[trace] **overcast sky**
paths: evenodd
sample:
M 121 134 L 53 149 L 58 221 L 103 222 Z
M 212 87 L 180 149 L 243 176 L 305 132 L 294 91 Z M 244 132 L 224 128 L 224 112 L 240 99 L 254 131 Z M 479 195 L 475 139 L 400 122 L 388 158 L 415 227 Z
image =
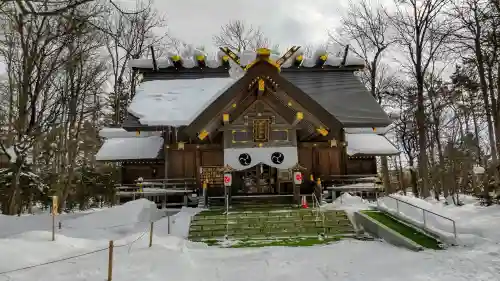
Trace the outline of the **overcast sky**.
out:
M 309 44 L 320 44 L 325 42 L 327 38 L 327 32 L 340 24 L 340 17 L 348 4 L 348 0 L 255 0 L 251 1 L 237 0 L 155 0 L 155 4 L 159 11 L 166 14 L 169 34 L 189 44 L 209 46 L 213 45 L 212 36 L 220 32 L 220 27 L 232 20 L 242 20 L 250 25 L 259 26 L 266 36 L 270 38 L 272 44 L 279 44 L 285 47 L 294 44 L 302 45 Z

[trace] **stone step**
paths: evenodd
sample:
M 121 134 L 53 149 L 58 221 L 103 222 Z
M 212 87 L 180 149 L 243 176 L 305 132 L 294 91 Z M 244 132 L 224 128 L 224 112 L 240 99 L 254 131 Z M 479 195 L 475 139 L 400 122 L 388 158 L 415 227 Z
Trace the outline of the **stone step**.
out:
M 351 224 L 348 219 L 324 219 L 326 220 L 318 219 L 306 220 L 298 218 L 283 218 L 279 219 L 259 218 L 253 219 L 245 219 L 213 220 L 209 220 L 193 221 L 191 224 L 192 227 L 199 227 L 214 225 L 227 225 L 225 224 L 234 225 L 242 225 L 247 227 L 251 227 L 255 225 L 270 224 L 287 224 L 310 223 L 323 223 L 327 225 L 336 225 Z
M 304 218 L 312 217 L 321 216 L 321 212 L 318 216 L 316 213 L 309 211 L 278 211 L 256 212 L 231 212 L 230 210 L 229 214 L 213 213 L 202 213 L 196 216 L 195 216 L 194 220 L 198 220 L 209 219 L 211 220 L 216 219 L 225 219 L 226 217 L 233 218 L 235 217 L 240 218 L 249 218 L 254 217 L 258 218 L 263 217 L 298 217 L 306 217 Z M 328 218 L 333 217 L 347 217 L 345 212 L 323 212 L 324 216 Z
M 341 229 L 337 228 L 328 228 L 317 227 L 313 228 L 306 228 L 284 229 L 270 229 L 266 230 L 256 229 L 248 229 L 245 231 L 237 231 L 229 229 L 228 231 L 224 230 L 210 231 L 197 232 L 197 231 L 190 232 L 189 239 L 198 238 L 218 238 L 223 237 L 227 234 L 230 238 L 237 237 L 259 237 L 257 236 L 275 237 L 290 236 L 299 237 L 316 236 L 324 232 L 327 235 L 351 235 L 355 233 L 354 229 L 345 227 Z
M 332 228 L 337 227 L 351 227 L 350 221 L 345 221 L 336 223 L 326 222 L 323 225 L 323 222 L 319 221 L 314 222 L 302 221 L 285 222 L 279 221 L 270 221 L 265 223 L 243 224 L 219 224 L 197 225 L 192 225 L 189 230 L 196 231 L 205 231 L 225 229 L 227 227 L 231 229 L 236 229 L 259 228 L 281 228 L 288 227 L 286 228 L 303 227 L 323 227 L 323 226 Z

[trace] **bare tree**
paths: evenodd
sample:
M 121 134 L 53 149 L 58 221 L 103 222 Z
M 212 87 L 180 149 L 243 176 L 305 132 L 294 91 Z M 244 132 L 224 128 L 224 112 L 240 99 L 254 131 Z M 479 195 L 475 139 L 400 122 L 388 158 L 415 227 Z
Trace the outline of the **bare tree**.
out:
M 493 93 L 488 92 L 488 80 L 493 84 L 492 64 L 496 61 L 496 51 L 493 52 L 490 61 L 485 53 L 485 48 L 483 45 L 483 39 L 488 31 L 485 27 L 486 11 L 486 7 L 482 1 L 476 0 L 463 0 L 455 3 L 453 11 L 453 17 L 457 20 L 460 27 L 454 34 L 456 45 L 460 48 L 457 50 L 463 53 L 468 54 L 472 53 L 474 63 L 477 68 L 480 88 L 484 105 L 490 145 L 493 165 L 496 166 L 498 161 L 497 148 L 495 141 L 495 133 L 492 121 L 492 115 L 498 125 L 497 107 L 496 99 Z M 489 70 L 489 80 L 487 77 L 487 65 Z M 492 114 L 492 109 L 496 113 Z M 497 173 L 494 177 L 498 177 Z M 495 89 L 492 86 L 491 90 Z
M 130 70 L 127 63 L 132 59 L 138 59 L 146 54 L 150 47 L 162 42 L 166 35 L 161 36 L 157 36 L 152 32 L 156 28 L 164 26 L 164 18 L 154 9 L 152 0 L 145 3 L 141 1 L 137 2 L 137 9 L 142 11 L 131 15 L 124 15 L 119 12 L 113 13 L 108 19 L 106 26 L 108 36 L 106 47 L 111 63 L 111 67 L 113 88 L 113 92 L 111 104 L 117 106 L 114 108 L 115 114 L 114 121 L 117 125 L 121 120 L 123 116 L 123 110 L 122 105 L 126 106 L 128 100 L 133 97 L 137 77 L 136 73 Z
M 397 34 L 397 41 L 402 47 L 406 49 L 408 58 L 411 63 L 411 71 L 416 83 L 416 101 L 417 109 L 415 114 L 418 131 L 419 147 L 419 157 L 418 161 L 420 182 L 422 186 L 422 196 L 427 198 L 430 194 L 428 178 L 427 136 L 425 120 L 426 121 L 424 98 L 424 79 L 432 59 L 439 55 L 453 31 L 453 29 L 444 17 L 443 12 L 450 0 L 427 0 L 421 1 L 413 0 L 395 1 L 397 6 L 395 14 L 390 17 L 393 27 Z
M 240 52 L 244 50 L 255 50 L 262 47 L 269 47 L 269 39 L 265 37 L 262 31 L 258 28 L 251 26 L 246 25 L 244 21 L 238 20 L 232 20 L 227 24 L 221 27 L 221 33 L 213 36 L 213 40 L 216 46 L 221 47 L 228 47 L 235 51 Z
M 347 14 L 341 19 L 342 25 L 336 32 L 331 32 L 329 35 L 331 41 L 342 46 L 349 45 L 351 51 L 360 57 L 364 59 L 367 66 L 367 70 L 362 77 L 369 86 L 370 91 L 373 97 L 381 104 L 384 90 L 392 80 L 384 73 L 388 70 L 385 66 L 379 69 L 380 60 L 384 52 L 394 41 L 390 33 L 390 22 L 388 18 L 387 12 L 382 6 L 374 7 L 366 0 L 364 0 L 358 3 L 350 2 Z M 387 192 L 391 192 L 387 156 L 381 157 L 383 182 Z
M 0 43 L 0 53 L 6 59 L 8 78 L 7 93 L 13 105 L 10 120 L 12 132 L 9 138 L 8 142 L 15 152 L 14 171 L 14 176 L 11 182 L 8 203 L 3 203 L 4 213 L 11 214 L 15 213 L 19 203 L 21 190 L 19 185 L 21 173 L 26 163 L 29 151 L 33 148 L 35 142 L 57 119 L 61 112 L 61 97 L 55 90 L 53 80 L 57 72 L 64 64 L 64 58 L 65 50 L 72 40 L 73 33 L 85 27 L 85 22 L 78 20 L 70 20 L 60 17 L 37 16 L 18 14 L 12 5 L 4 5 L 0 20 L 2 20 L 3 39 Z M 6 152 L 5 144 L 0 144 L 1 149 Z
M 27 15 L 50 16 L 59 16 L 71 14 L 74 10 L 80 7 L 90 3 L 95 3 L 99 1 L 95 0 L 71 0 L 49 1 L 25 0 L 4 0 L 0 3 L 0 7 L 5 6 L 10 6 L 15 5 L 18 9 L 21 15 Z M 107 0 L 109 4 L 122 14 L 133 14 L 137 12 L 128 12 L 124 10 L 112 0 Z

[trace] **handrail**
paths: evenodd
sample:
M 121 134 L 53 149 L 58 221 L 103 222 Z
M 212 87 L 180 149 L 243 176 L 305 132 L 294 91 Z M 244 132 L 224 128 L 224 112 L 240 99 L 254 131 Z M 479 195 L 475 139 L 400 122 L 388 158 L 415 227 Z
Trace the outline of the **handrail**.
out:
M 454 238 L 456 239 L 457 237 L 456 222 L 452 219 L 436 213 L 410 203 L 390 195 L 385 196 L 395 200 L 396 200 L 396 210 L 398 214 L 400 213 L 399 208 L 399 202 L 401 202 L 420 210 L 422 210 L 424 228 L 427 228 L 426 222 L 425 215 L 426 212 L 432 214 L 436 216 L 452 222 L 453 226 L 453 230 Z M 377 200 L 377 205 L 379 205 L 379 200 Z
M 323 235 L 326 235 L 325 220 L 325 216 L 323 212 L 322 213 L 320 207 L 321 205 L 315 193 L 312 193 L 313 203 L 313 209 L 315 209 L 316 213 L 316 219 L 318 218 L 318 214 L 321 214 L 323 231 Z

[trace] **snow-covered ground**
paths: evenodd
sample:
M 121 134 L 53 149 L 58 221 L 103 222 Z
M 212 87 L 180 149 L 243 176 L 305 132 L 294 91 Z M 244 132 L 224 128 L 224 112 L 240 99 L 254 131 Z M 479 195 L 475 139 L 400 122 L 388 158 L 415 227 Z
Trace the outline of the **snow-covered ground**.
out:
M 46 215 L 24 216 L 17 218 L 0 216 L 0 263 L 0 281 L 29 280 L 51 281 L 68 280 L 105 280 L 107 276 L 108 240 L 113 239 L 116 246 L 114 250 L 113 280 L 121 281 L 142 280 L 258 280 L 338 280 L 361 281 L 398 280 L 415 281 L 420 280 L 459 281 L 465 280 L 483 281 L 500 280 L 500 245 L 491 241 L 468 247 L 455 247 L 445 251 L 425 251 L 416 253 L 378 241 L 371 242 L 346 240 L 330 245 L 298 248 L 288 247 L 277 247 L 234 249 L 223 249 L 185 240 L 189 226 L 190 218 L 200 210 L 186 208 L 167 219 L 161 212 L 152 207 L 152 202 L 142 199 L 114 208 L 88 214 L 58 217 L 62 222 L 62 229 L 57 232 L 56 241 L 50 241 L 50 217 Z M 330 204 L 327 208 L 362 208 L 367 204 L 354 196 L 345 195 L 343 201 Z M 4 272 L 90 252 L 102 250 L 91 254 L 72 259 L 4 274 Z M 148 248 L 149 220 L 156 220 L 152 248 Z M 476 206 L 465 206 L 465 210 L 473 210 Z M 495 228 L 493 222 L 484 227 Z M 22 232 L 23 225 L 27 231 Z M 466 217 L 466 211 L 461 214 Z
M 444 201 L 450 203 L 451 200 L 443 198 L 439 201 L 432 199 L 425 200 L 413 197 L 394 194 L 393 197 L 431 212 L 425 212 L 425 220 L 423 211 L 408 204 L 398 202 L 394 199 L 390 197 L 385 197 L 380 199 L 380 207 L 395 213 L 399 211 L 398 215 L 406 218 L 418 224 L 423 225 L 425 221 L 425 226 L 429 229 L 437 233 L 441 236 L 459 244 L 468 246 L 475 245 L 479 243 L 500 243 L 500 206 L 496 205 L 488 207 L 482 206 L 479 204 L 478 200 L 473 197 L 465 195 L 460 195 L 459 198 L 465 204 L 462 206 L 457 206 L 452 203 L 445 206 Z M 454 233 L 456 229 L 457 239 L 454 239 Z M 453 220 L 456 223 L 454 228 Z

